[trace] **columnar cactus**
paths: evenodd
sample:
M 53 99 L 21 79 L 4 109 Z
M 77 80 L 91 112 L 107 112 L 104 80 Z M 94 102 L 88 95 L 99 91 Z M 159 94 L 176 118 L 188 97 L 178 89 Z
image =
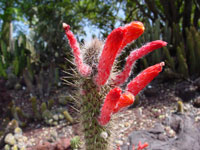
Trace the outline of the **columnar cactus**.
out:
M 120 85 L 126 81 L 130 74 L 134 64 L 136 60 L 142 57 L 156 49 L 166 46 L 166 42 L 159 40 L 148 43 L 142 47 L 131 52 L 127 59 L 125 66 L 122 72 L 115 72 L 113 75 L 114 69 L 114 62 L 116 58 L 124 48 L 128 44 L 132 42 L 138 38 L 144 31 L 144 27 L 142 23 L 137 21 L 130 22 L 131 23 L 113 30 L 108 36 L 105 42 L 105 44 L 97 39 L 93 39 L 90 44 L 86 44 L 81 50 L 78 43 L 72 32 L 70 30 L 70 26 L 64 23 L 63 22 L 63 26 L 73 52 L 78 73 L 80 74 L 79 88 L 79 92 L 81 107 L 81 118 L 85 140 L 86 150 L 110 150 L 109 143 L 111 135 L 111 131 L 109 129 L 109 122 L 111 119 L 113 114 L 117 113 L 126 107 L 131 105 L 134 101 L 134 97 L 154 78 L 161 72 L 164 62 L 157 64 L 146 69 L 142 72 L 134 79 L 128 84 L 125 90 L 120 89 Z

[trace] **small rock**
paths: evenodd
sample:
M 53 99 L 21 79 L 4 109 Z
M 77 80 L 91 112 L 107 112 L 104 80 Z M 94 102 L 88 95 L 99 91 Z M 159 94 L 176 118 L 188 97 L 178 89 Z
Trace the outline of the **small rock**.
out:
M 58 136 L 58 133 L 56 131 L 52 131 L 51 134 L 51 138 L 52 136 L 55 140 Z
M 60 114 L 59 115 L 59 119 L 62 119 L 60 120 L 64 119 L 64 115 Z
M 13 145 L 16 143 L 15 136 L 14 138 L 13 134 L 9 133 L 10 134 L 7 134 L 4 140 L 4 142 L 8 144 Z
M 16 129 L 15 127 L 14 133 L 16 134 L 20 134 L 21 136 L 22 132 L 22 129 L 18 127 Z
M 4 147 L 4 150 L 10 150 L 10 147 L 7 143 Z
M 53 114 L 53 119 L 57 121 L 58 119 L 59 121 L 59 117 L 56 113 L 54 116 Z
M 116 140 L 116 143 L 118 146 L 123 145 L 123 141 L 119 140 Z
M 55 125 L 58 125 L 58 123 L 59 122 L 55 121 L 54 120 L 53 125 L 57 126 Z
M 48 122 L 51 126 L 53 123 L 53 119 L 49 119 Z
M 200 96 L 196 98 L 195 97 L 193 104 L 194 107 L 199 108 L 200 108 Z
M 127 127 L 131 126 L 130 125 L 130 123 L 129 122 L 125 122 L 124 126 Z
M 200 121 L 200 116 L 196 116 L 198 117 L 195 117 L 195 122 L 196 122 Z
M 109 138 L 108 137 L 108 133 L 104 131 L 105 132 L 101 132 L 100 136 L 105 139 Z
M 20 150 L 26 150 L 26 148 L 25 147 L 21 147 Z
M 159 134 L 158 137 L 158 139 L 162 141 L 166 141 L 167 140 L 167 136 L 163 134 Z
M 16 82 L 14 89 L 16 90 L 20 90 L 22 88 L 21 84 L 17 83 Z
M 15 146 L 12 146 L 11 150 L 18 150 L 18 146 L 17 145 L 13 145 Z

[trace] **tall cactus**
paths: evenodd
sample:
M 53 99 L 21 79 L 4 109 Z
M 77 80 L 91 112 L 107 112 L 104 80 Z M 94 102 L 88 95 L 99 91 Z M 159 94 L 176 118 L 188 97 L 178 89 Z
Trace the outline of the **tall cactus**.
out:
M 111 134 L 112 133 L 109 127 L 109 122 L 113 114 L 117 113 L 122 109 L 130 105 L 134 102 L 134 98 L 152 79 L 158 75 L 164 65 L 163 62 L 150 67 L 146 69 L 142 72 L 134 79 L 128 84 L 124 92 L 120 87 L 127 79 L 136 60 L 151 52 L 156 49 L 160 48 L 166 45 L 167 43 L 159 40 L 151 42 L 134 51 L 131 52 L 126 61 L 125 67 L 122 72 L 118 72 L 118 74 L 113 74 L 114 69 L 113 65 L 115 60 L 117 56 L 124 48 L 128 44 L 139 37 L 144 31 L 144 27 L 142 23 L 136 21 L 121 27 L 117 28 L 110 33 L 107 38 L 105 44 L 97 39 L 93 39 L 90 44 L 86 44 L 81 50 L 78 43 L 72 32 L 70 30 L 70 26 L 64 23 L 63 26 L 71 47 L 72 48 L 79 77 L 79 81 L 77 81 L 77 85 L 79 93 L 79 98 L 81 105 L 81 118 L 85 140 L 86 150 L 106 150 L 111 149 L 109 146 Z

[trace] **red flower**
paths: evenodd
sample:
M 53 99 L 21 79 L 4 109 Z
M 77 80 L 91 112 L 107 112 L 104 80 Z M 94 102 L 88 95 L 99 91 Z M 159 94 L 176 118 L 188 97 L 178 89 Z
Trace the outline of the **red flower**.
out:
M 147 147 L 148 147 L 148 143 L 144 143 L 143 146 L 140 141 L 139 141 L 137 150 L 142 150 Z M 133 150 L 135 150 L 134 148 Z
M 75 62 L 77 66 L 78 70 L 82 76 L 89 76 L 91 73 L 91 67 L 84 63 L 81 57 L 80 49 L 78 45 L 77 41 L 73 34 L 69 29 L 70 29 L 70 26 L 65 23 L 63 23 L 63 27 L 68 38 L 69 42 L 69 43 L 73 51 L 74 56 L 75 58 Z
M 148 43 L 140 48 L 135 50 L 132 52 L 130 54 L 127 59 L 125 66 L 122 72 L 116 76 L 114 80 L 113 79 L 114 85 L 119 85 L 124 83 L 129 76 L 130 73 L 134 63 L 136 60 L 146 55 L 154 50 L 162 47 L 167 45 L 167 43 L 163 41 L 159 40 L 155 41 Z
M 126 90 L 130 92 L 135 96 L 148 84 L 162 71 L 162 67 L 165 65 L 164 62 L 162 62 L 153 66 L 149 67 L 143 71 L 132 80 L 127 86 Z
M 145 29 L 143 24 L 141 22 L 137 21 L 135 21 L 131 22 L 131 23 L 124 26 L 124 27 L 127 31 L 125 34 L 125 36 L 122 43 L 119 53 L 121 52 L 126 45 L 132 42 L 137 39 L 140 35 L 142 35 Z
M 97 85 L 104 85 L 109 77 L 110 75 L 111 69 L 117 54 L 122 42 L 124 36 L 125 30 L 123 28 L 119 27 L 111 32 L 107 39 L 105 44 L 101 55 L 99 60 L 98 69 L 98 73 L 95 79 Z
M 132 104 L 133 104 L 134 100 L 134 96 L 129 92 L 126 92 L 122 94 L 117 102 L 117 103 L 113 111 L 113 113 L 117 113 L 120 109 L 124 108 Z
M 121 95 L 121 89 L 117 87 L 111 90 L 110 91 L 107 95 L 104 102 L 103 106 L 101 110 L 101 113 L 99 118 L 99 122 L 101 125 L 105 125 L 110 121 L 111 115 L 113 112 L 114 106 L 116 106 L 116 104 L 118 101 Z
M 96 84 L 101 86 L 105 84 L 109 77 L 114 61 L 116 57 L 126 45 L 139 37 L 144 31 L 144 27 L 142 23 L 137 21 L 136 21 L 129 24 L 124 26 L 125 27 L 120 27 L 116 29 L 111 32 L 107 39 L 101 55 L 99 60 L 98 69 L 98 73 L 95 79 L 96 83 Z

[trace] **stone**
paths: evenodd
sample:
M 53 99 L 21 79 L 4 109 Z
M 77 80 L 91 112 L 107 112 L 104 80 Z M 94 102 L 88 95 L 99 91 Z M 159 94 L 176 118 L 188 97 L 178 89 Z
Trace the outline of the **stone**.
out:
M 200 130 L 200 126 L 196 125 L 194 118 L 191 116 L 176 114 L 171 114 L 169 117 L 168 121 L 162 123 L 162 126 L 167 126 L 167 128 L 165 128 L 169 133 L 171 137 L 170 138 L 167 132 L 166 136 L 164 131 L 164 133 L 156 132 L 152 132 L 152 130 L 150 130 L 151 132 L 143 130 L 138 131 L 134 131 L 130 134 L 128 138 L 128 142 L 130 142 L 130 145 L 124 144 L 121 148 L 121 150 L 128 150 L 132 149 L 132 145 L 138 145 L 138 142 L 141 141 L 141 143 L 148 142 L 149 144 L 150 145 L 146 148 L 148 149 L 157 150 L 155 149 L 164 150 L 199 150 L 200 148 L 200 140 L 199 142 L 200 136 L 199 132 Z
M 59 119 L 62 119 L 60 120 L 64 119 L 64 115 L 60 114 L 59 115 Z
M 14 133 L 16 134 L 20 134 L 21 136 L 22 132 L 22 129 L 18 127 L 16 129 L 15 127 Z
M 109 138 L 108 137 L 108 133 L 104 131 L 102 132 L 101 132 L 100 136 L 105 139 Z
M 13 145 L 16 143 L 15 136 L 14 138 L 13 134 L 9 133 L 10 134 L 7 134 L 4 140 L 4 142 L 8 144 Z
M 18 150 L 18 146 L 17 145 L 13 145 L 15 146 L 12 146 L 11 150 Z
M 59 120 L 59 117 L 56 113 L 54 116 L 53 114 L 53 119 L 57 121 Z
M 55 150 L 65 150 L 69 148 L 70 146 L 70 139 L 68 138 L 62 138 L 58 140 L 56 144 L 56 148 L 58 148 Z M 59 148 L 61 149 L 58 149 Z
M 4 150 L 10 150 L 10 147 L 7 143 L 4 147 Z
M 197 108 L 200 108 L 200 96 L 198 96 L 198 97 L 194 99 L 193 106 Z
M 121 140 L 117 140 L 115 141 L 118 146 L 123 145 L 123 141 Z
M 20 83 L 16 83 L 14 87 L 15 90 L 20 90 L 22 87 Z
M 59 122 L 55 121 L 54 120 L 53 125 L 57 126 L 55 125 L 58 125 L 58 123 Z

